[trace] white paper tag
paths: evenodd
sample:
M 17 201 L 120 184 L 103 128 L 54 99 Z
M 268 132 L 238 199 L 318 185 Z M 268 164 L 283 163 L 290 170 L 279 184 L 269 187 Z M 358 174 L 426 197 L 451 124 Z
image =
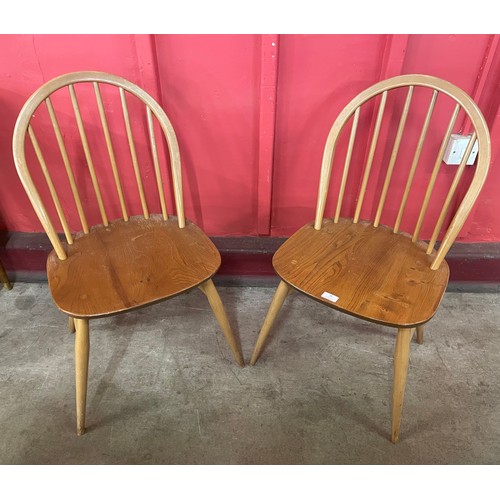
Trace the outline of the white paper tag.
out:
M 336 303 L 339 298 L 339 297 L 335 295 L 328 292 L 323 292 L 321 296 L 321 297 L 326 299 L 330 301 Z

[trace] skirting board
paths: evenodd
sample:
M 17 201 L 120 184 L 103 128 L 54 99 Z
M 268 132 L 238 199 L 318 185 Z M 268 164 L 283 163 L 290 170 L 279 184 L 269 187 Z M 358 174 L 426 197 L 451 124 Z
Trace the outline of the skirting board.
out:
M 221 253 L 222 265 L 214 279 L 217 284 L 229 286 L 252 286 L 275 287 L 279 281 L 272 266 L 272 255 L 287 238 L 263 237 L 211 237 L 212 240 Z M 500 242 L 488 243 L 464 243 L 456 242 L 449 252 L 446 259 L 450 267 L 450 281 L 447 291 L 490 292 L 500 292 Z M 52 248 L 45 233 L 28 233 L 0 231 L 0 258 L 12 282 L 38 282 L 47 280 L 45 266 L 47 257 Z

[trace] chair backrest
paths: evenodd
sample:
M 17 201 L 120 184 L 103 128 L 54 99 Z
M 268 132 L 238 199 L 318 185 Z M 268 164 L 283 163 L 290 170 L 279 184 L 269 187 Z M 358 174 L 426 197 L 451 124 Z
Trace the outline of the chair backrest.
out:
M 161 131 L 164 135 L 169 152 L 173 192 L 179 228 L 185 226 L 180 158 L 178 145 L 174 130 L 168 117 L 158 103 L 140 87 L 120 77 L 105 73 L 85 71 L 63 75 L 44 84 L 29 98 L 19 114 L 13 136 L 13 156 L 19 176 L 30 200 L 59 258 L 66 259 L 66 253 L 40 193 L 44 190 L 53 205 L 48 205 L 54 217 L 58 217 L 68 245 L 73 243 L 72 226 L 86 234 L 91 230 L 88 213 L 98 214 L 99 222 L 108 227 L 111 212 L 128 221 L 134 210 L 149 218 L 151 205 L 161 206 L 163 220 L 168 217 L 164 184 L 168 178 L 168 169 L 162 174 L 159 150 L 164 147 Z M 68 217 L 70 205 L 77 208 L 78 218 L 72 224 Z M 157 198 L 148 203 L 147 196 L 148 192 L 157 192 Z M 29 169 L 27 165 L 37 162 L 40 168 Z M 145 187 L 146 181 L 151 184 L 149 191 Z M 128 167 L 129 175 L 123 174 Z
M 396 233 L 401 232 L 403 217 L 411 199 L 417 218 L 409 224 L 414 227 L 411 232 L 413 242 L 419 241 L 424 222 L 431 223 L 433 227 L 426 253 L 431 254 L 439 237 L 442 239 L 431 266 L 432 270 L 438 268 L 463 225 L 483 185 L 490 164 L 491 146 L 487 125 L 478 107 L 466 93 L 454 85 L 441 79 L 424 75 L 402 75 L 377 83 L 358 95 L 343 109 L 330 130 L 324 150 L 315 221 L 315 229 L 321 228 L 329 191 L 333 163 L 339 161 L 338 194 L 333 222 L 338 222 L 341 212 L 357 223 L 363 212 L 369 214 L 365 218 L 378 227 L 383 217 L 392 219 L 386 223 Z M 460 125 L 460 132 L 471 132 L 461 164 L 455 167 L 443 164 L 443 158 L 452 133 Z M 466 169 L 466 164 L 476 142 L 479 150 L 475 168 Z M 368 186 L 372 187 L 372 203 L 366 203 Z M 335 150 L 343 149 L 342 154 L 334 158 Z M 390 194 L 391 210 L 385 206 Z M 440 190 L 430 201 L 439 183 Z M 466 170 L 472 170 L 472 175 L 463 175 Z M 347 204 L 344 199 L 347 193 L 350 197 Z M 463 186 L 468 176 L 469 186 Z M 414 183 L 417 172 L 420 180 Z M 440 176 L 444 178 L 442 182 L 437 182 Z M 391 182 L 397 174 L 397 182 Z M 351 190 L 346 189 L 350 181 Z

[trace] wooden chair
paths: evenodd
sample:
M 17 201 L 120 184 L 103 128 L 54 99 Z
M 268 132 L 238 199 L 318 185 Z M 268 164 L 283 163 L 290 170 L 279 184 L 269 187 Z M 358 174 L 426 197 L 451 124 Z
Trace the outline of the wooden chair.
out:
M 476 105 L 466 93 L 444 80 L 424 75 L 403 75 L 377 83 L 355 97 L 338 116 L 329 133 L 323 157 L 315 221 L 307 224 L 286 240 L 273 257 L 274 269 L 281 279 L 258 337 L 251 360 L 252 366 L 256 362 L 275 319 L 288 293 L 297 290 L 327 306 L 365 320 L 397 328 L 395 348 L 391 439 L 395 443 L 398 439 L 409 357 L 410 342 L 416 328 L 418 342 L 423 343 L 423 325 L 433 317 L 447 286 L 449 271 L 445 256 L 463 225 L 483 185 L 490 164 L 490 137 L 484 118 Z M 462 131 L 472 131 L 462 162 L 455 167 L 442 162 L 452 131 L 459 126 Z M 337 200 L 330 208 L 334 218 L 324 218 L 331 176 L 336 185 Z M 476 141 L 479 148 L 477 165 L 466 168 L 466 162 Z M 339 169 L 331 169 L 338 161 Z M 334 157 L 335 150 L 343 152 Z M 440 246 L 434 249 L 439 238 Z M 398 183 L 390 182 L 397 177 Z
M 208 237 L 193 223 L 185 219 L 183 204 L 180 157 L 176 136 L 167 115 L 153 98 L 136 85 L 120 77 L 100 72 L 77 72 L 58 77 L 41 86 L 28 100 L 20 112 L 14 132 L 13 151 L 17 171 L 36 213 L 54 248 L 47 259 L 47 271 L 50 290 L 56 306 L 69 316 L 69 329 L 76 332 L 75 346 L 77 434 L 84 434 L 89 350 L 89 320 L 124 312 L 161 301 L 198 287 L 206 296 L 238 364 L 243 367 L 244 362 L 212 278 L 220 266 L 220 254 Z M 161 151 L 168 147 L 173 191 L 164 188 L 169 172 L 160 168 Z M 166 214 L 169 197 L 175 199 L 176 216 Z M 66 240 L 62 242 L 53 222 L 58 218 Z M 42 200 L 42 190 L 52 204 L 46 206 Z M 33 161 L 39 168 L 27 169 Z M 147 192 L 156 194 L 147 200 Z
M 11 284 L 4 268 L 1 261 L 0 262 L 0 282 L 4 283 L 3 284 L 3 287 L 8 290 L 12 289 L 12 284 Z

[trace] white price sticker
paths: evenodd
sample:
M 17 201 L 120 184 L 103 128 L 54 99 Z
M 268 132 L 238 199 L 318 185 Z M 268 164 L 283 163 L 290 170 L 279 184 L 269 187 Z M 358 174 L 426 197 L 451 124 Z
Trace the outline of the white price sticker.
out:
M 326 299 L 334 303 L 338 301 L 339 297 L 335 295 L 328 292 L 323 292 L 321 296 L 321 297 Z

